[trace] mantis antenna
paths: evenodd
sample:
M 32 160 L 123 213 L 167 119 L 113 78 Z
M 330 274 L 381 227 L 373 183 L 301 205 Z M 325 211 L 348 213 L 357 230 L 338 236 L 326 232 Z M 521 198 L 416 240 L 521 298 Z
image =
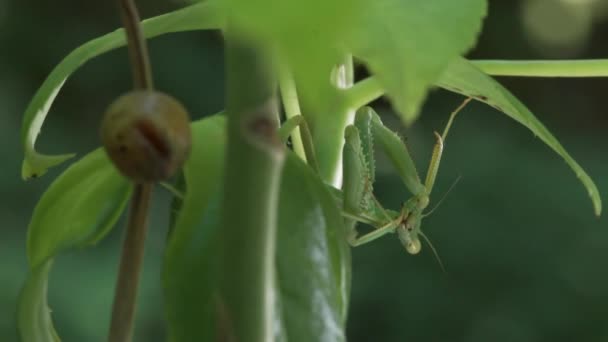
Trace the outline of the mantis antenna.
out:
M 442 197 L 432 209 L 426 213 L 422 215 L 423 218 L 428 216 L 434 212 L 441 204 L 446 198 L 447 196 L 452 190 L 462 177 L 459 175 L 454 181 L 450 187 Z
M 431 242 L 429 238 L 421 231 L 419 233 L 424 239 L 427 243 L 431 249 L 443 272 L 443 273 L 447 273 L 443 263 L 436 250 L 434 246 Z

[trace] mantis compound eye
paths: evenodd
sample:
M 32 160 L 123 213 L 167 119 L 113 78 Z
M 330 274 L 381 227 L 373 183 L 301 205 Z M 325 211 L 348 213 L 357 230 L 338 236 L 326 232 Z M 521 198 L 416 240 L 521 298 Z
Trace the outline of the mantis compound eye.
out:
M 156 91 L 140 91 L 128 92 L 116 100 L 110 105 L 103 118 L 101 125 L 101 136 L 102 142 L 109 157 L 120 172 L 125 176 L 136 182 L 155 182 L 169 178 L 181 167 L 188 157 L 191 147 L 191 140 L 190 121 L 187 111 L 177 100 L 170 96 Z
M 407 230 L 405 225 L 401 225 L 397 230 L 398 236 L 402 244 L 405 248 L 408 253 L 414 255 L 419 253 L 421 249 L 421 243 L 417 236 L 412 234 L 411 232 Z
M 418 199 L 418 208 L 421 210 L 425 209 L 428 205 L 430 200 L 428 196 L 424 195 Z
M 420 240 L 416 238 L 417 239 L 411 239 L 407 242 L 405 244 L 406 251 L 410 254 L 414 255 L 419 253 L 421 249 L 421 244 Z

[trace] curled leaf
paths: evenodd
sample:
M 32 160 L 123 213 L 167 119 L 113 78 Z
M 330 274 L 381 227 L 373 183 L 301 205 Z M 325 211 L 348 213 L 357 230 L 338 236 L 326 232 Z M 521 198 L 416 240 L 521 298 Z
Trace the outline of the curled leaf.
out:
M 87 42 L 70 53 L 62 62 L 57 65 L 38 90 L 30 102 L 25 112 L 21 130 L 21 139 L 25 154 L 22 166 L 22 178 L 26 180 L 35 177 L 43 175 L 51 167 L 57 165 L 74 156 L 74 154 L 50 155 L 41 154 L 35 150 L 35 143 L 47 115 L 56 96 L 69 76 L 86 62 L 95 57 L 109 51 L 125 45 L 126 39 L 123 29 L 119 29 L 113 32 Z M 203 3 L 194 5 L 166 14 L 142 21 L 142 28 L 146 39 L 166 33 L 219 28 L 223 26 L 223 17 L 218 11 L 216 2 L 208 1 Z
M 503 86 L 491 77 L 487 75 L 466 59 L 457 57 L 448 67 L 437 84 L 447 90 L 472 97 L 493 107 L 525 126 L 565 160 L 585 187 L 594 207 L 594 211 L 597 216 L 601 215 L 602 205 L 598 190 L 594 182 L 576 161 L 570 155 L 559 142 L 550 132 L 534 115 L 531 111 Z
M 47 289 L 48 277 L 53 258 L 57 253 L 70 248 L 87 246 L 96 242 L 103 238 L 115 224 L 126 205 L 132 189 L 132 185 L 115 170 L 103 150 L 97 149 L 72 165 L 52 183 L 39 201 L 32 216 L 28 230 L 27 251 L 30 270 L 28 277 L 19 297 L 18 312 L 18 329 L 23 342 L 55 342 L 59 340 L 53 327 L 47 302 Z
M 35 208 L 28 229 L 27 250 L 30 266 L 35 267 L 66 248 L 81 247 L 97 242 L 111 229 L 124 209 L 130 195 L 132 188 L 128 180 L 117 172 L 102 149 L 97 149 L 72 165 L 54 181 L 41 198 Z

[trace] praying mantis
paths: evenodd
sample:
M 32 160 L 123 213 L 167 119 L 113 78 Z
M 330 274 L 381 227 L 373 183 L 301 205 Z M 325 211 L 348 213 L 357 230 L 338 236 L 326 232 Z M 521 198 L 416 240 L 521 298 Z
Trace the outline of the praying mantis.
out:
M 370 242 L 390 233 L 396 232 L 400 241 L 409 254 L 418 254 L 421 249 L 420 237 L 425 238 L 443 269 L 441 262 L 435 249 L 421 229 L 421 220 L 430 213 L 423 213 L 429 204 L 431 194 L 439 168 L 445 140 L 455 117 L 468 103 L 472 98 L 467 98 L 457 109 L 452 112 L 442 135 L 434 132 L 436 140 L 424 183 L 420 179 L 413 161 L 404 143 L 399 136 L 384 125 L 377 114 L 369 107 L 362 108 L 356 112 L 354 124 L 347 126 L 345 133 L 345 141 L 343 149 L 343 185 L 341 191 L 330 186 L 333 195 L 342 206 L 342 214 L 345 219 L 348 242 L 353 246 L 359 246 Z M 385 209 L 379 202 L 372 191 L 375 178 L 374 142 L 378 145 L 390 160 L 407 189 L 414 195 L 403 204 L 399 211 Z M 312 166 L 316 165 L 309 132 L 305 121 L 300 117 L 294 117 L 286 121 L 279 133 L 280 137 L 286 140 L 290 132 L 298 125 L 302 128 L 302 139 L 307 158 Z M 357 223 L 370 224 L 374 229 L 370 232 L 359 236 L 356 227 Z
M 473 98 L 467 98 L 452 112 L 442 134 L 434 132 L 436 140 L 424 183 L 420 179 L 413 161 L 405 144 L 399 136 L 384 125 L 376 112 L 370 107 L 364 107 L 358 110 L 355 116 L 354 124 L 347 126 L 345 130 L 345 141 L 343 149 L 343 181 L 342 190 L 327 185 L 335 200 L 341 207 L 346 226 L 348 243 L 354 247 L 371 242 L 389 233 L 397 233 L 399 240 L 410 255 L 418 254 L 422 247 L 420 237 L 426 240 L 443 270 L 443 265 L 433 245 L 421 229 L 421 220 L 431 213 L 423 213 L 428 206 L 442 156 L 445 140 L 456 116 Z M 382 151 L 387 155 L 405 186 L 413 195 L 404 203 L 399 211 L 385 209 L 375 196 L 373 190 L 375 174 L 374 143 L 378 144 Z M 303 116 L 299 115 L 286 120 L 278 131 L 279 138 L 285 143 L 296 127 L 301 127 L 302 141 L 307 161 L 314 171 L 319 171 L 314 152 L 311 133 Z M 356 228 L 357 223 L 363 223 L 372 226 L 373 230 L 360 236 Z M 163 182 L 163 186 L 177 197 L 182 198 L 181 193 L 170 184 Z

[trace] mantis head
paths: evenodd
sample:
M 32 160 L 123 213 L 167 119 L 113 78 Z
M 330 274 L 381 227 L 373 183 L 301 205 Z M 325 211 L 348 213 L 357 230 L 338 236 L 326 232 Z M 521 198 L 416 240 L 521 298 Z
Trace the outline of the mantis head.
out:
M 415 199 L 413 210 L 409 211 L 408 210 L 412 209 L 411 203 L 405 203 L 402 213 L 403 220 L 397 229 L 398 237 L 408 253 L 414 255 L 419 253 L 421 249 L 421 245 L 420 236 L 424 239 L 430 247 L 442 270 L 445 272 L 445 269 L 441 260 L 436 250 L 431 242 L 421 229 L 421 221 L 426 215 L 421 213 L 429 205 L 429 199 L 428 195 L 424 194 Z M 410 205 L 408 209 L 408 204 Z
M 405 203 L 402 213 L 403 220 L 397 229 L 398 237 L 408 253 L 413 255 L 419 253 L 421 249 L 421 244 L 419 236 L 422 232 L 420 231 L 422 216 L 422 211 L 428 206 L 429 200 L 428 196 L 424 195 L 414 199 L 414 203 Z
M 405 248 L 408 253 L 414 255 L 419 253 L 421 249 L 421 243 L 417 233 L 415 233 L 412 231 L 408 231 L 405 225 L 401 225 L 398 229 L 398 235 L 401 242 Z

